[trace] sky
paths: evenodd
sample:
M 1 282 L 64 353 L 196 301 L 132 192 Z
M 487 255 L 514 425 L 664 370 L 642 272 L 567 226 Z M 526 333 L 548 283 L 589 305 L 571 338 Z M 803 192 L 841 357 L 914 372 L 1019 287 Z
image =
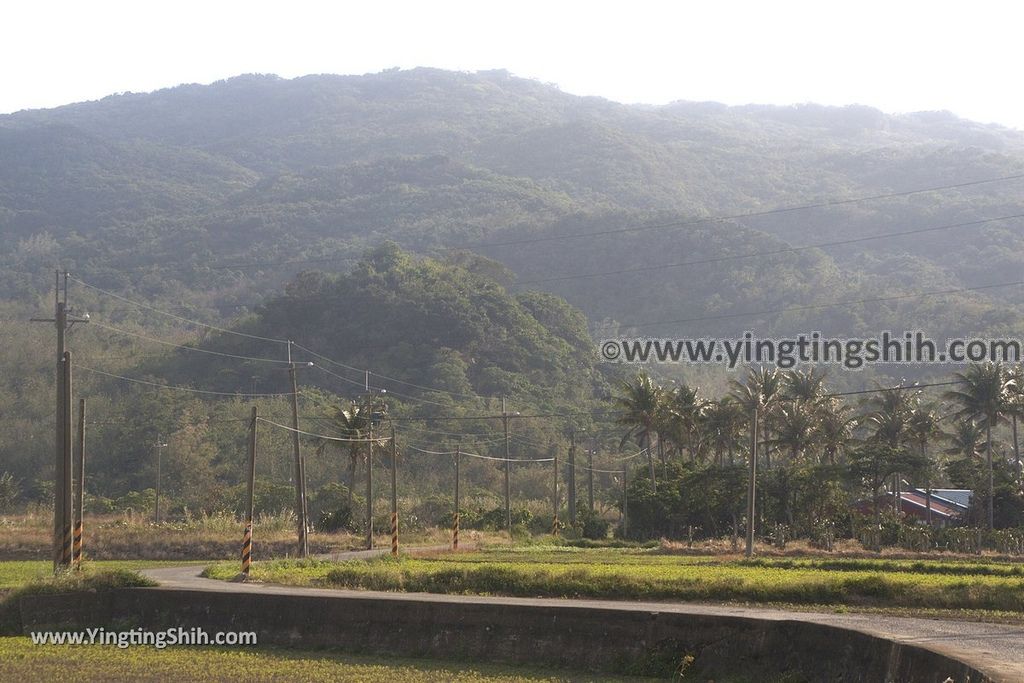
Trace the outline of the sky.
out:
M 360 74 L 421 66 L 467 71 L 500 69 L 555 85 L 572 94 L 601 96 L 618 102 L 658 104 L 681 100 L 784 105 L 811 102 L 830 105 L 864 104 L 892 113 L 945 109 L 967 119 L 1024 129 L 1024 97 L 1019 93 L 1020 37 L 1024 4 L 1004 1 L 957 2 L 904 0 L 843 2 L 693 0 L 610 2 L 565 0 L 498 2 L 395 1 L 355 2 L 177 0 L 13 2 L 6 6 L 0 36 L 0 113 L 94 99 L 118 92 L 145 92 L 184 83 L 208 83 L 244 73 L 272 73 L 288 78 L 314 73 Z

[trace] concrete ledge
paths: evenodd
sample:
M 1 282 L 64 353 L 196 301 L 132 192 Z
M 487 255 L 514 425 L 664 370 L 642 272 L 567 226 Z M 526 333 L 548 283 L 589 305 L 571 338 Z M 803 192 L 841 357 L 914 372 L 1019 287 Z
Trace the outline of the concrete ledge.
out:
M 142 627 L 149 629 L 198 626 L 210 631 L 257 631 L 260 643 L 381 654 L 459 660 L 556 665 L 584 671 L 666 676 L 683 667 L 693 681 L 745 675 L 753 680 L 787 674 L 811 681 L 847 682 L 886 681 L 941 683 L 947 680 L 975 683 L 995 680 L 951 657 L 914 645 L 903 644 L 854 630 L 796 620 L 765 620 L 742 616 L 703 615 L 583 606 L 492 604 L 412 596 L 397 598 L 221 592 L 159 588 L 81 594 L 34 596 L 21 599 L 24 630 L 101 626 Z

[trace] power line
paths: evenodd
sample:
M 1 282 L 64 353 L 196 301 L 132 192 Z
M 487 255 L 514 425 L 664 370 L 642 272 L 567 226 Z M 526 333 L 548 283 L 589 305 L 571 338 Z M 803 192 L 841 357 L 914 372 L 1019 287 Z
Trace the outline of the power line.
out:
M 1024 281 L 1009 282 L 950 289 L 863 299 L 815 304 L 784 308 L 747 312 L 694 317 L 665 321 L 621 324 L 624 328 L 655 327 L 692 322 L 709 321 L 785 313 L 836 307 L 850 306 L 943 295 L 1023 285 Z
M 753 252 L 672 263 L 641 266 L 616 270 L 549 277 L 515 282 L 514 285 L 519 286 L 638 273 L 698 265 L 704 265 L 744 259 L 795 253 L 815 249 L 846 245 L 882 239 L 955 229 L 1015 219 L 1024 218 L 1024 214 L 1014 214 L 994 218 L 880 234 L 834 241 L 815 243 L 801 246 L 781 248 L 767 251 Z
M 1014 180 L 1024 178 L 1023 173 L 993 178 L 905 191 L 866 196 L 841 200 L 831 200 L 801 205 L 697 219 L 692 219 L 598 231 L 571 233 L 513 240 L 503 242 L 477 243 L 476 247 L 501 247 L 562 240 L 657 230 L 698 225 L 702 224 L 781 214 L 819 208 L 825 208 L 905 196 Z
M 250 398 L 290 396 L 291 392 L 285 393 L 253 393 L 231 392 L 222 392 L 196 389 L 182 386 L 163 384 L 119 375 L 79 365 L 75 365 L 75 370 L 81 370 L 129 382 L 170 390 L 209 395 L 227 396 L 239 398 Z
M 90 323 L 98 327 L 117 333 L 138 338 L 151 342 L 189 351 L 248 361 L 252 361 L 279 364 L 288 364 L 287 360 L 281 360 L 247 356 L 209 350 L 198 347 L 179 344 L 159 339 L 100 323 L 94 319 L 90 319 Z
M 212 325 L 183 317 L 155 307 L 150 305 L 135 301 L 75 278 L 71 277 L 70 279 L 79 284 L 127 303 L 183 322 L 214 330 L 222 333 L 264 341 L 287 344 L 288 340 L 277 339 L 244 333 Z
M 455 397 L 486 401 L 486 399 L 477 395 L 464 394 L 427 386 L 421 385 L 391 377 L 363 368 L 359 368 L 345 364 L 325 356 L 314 351 L 297 343 L 293 342 L 294 346 L 308 352 L 316 357 L 340 367 L 354 372 L 365 373 L 389 381 L 436 393 L 441 393 Z
M 372 442 L 377 443 L 382 443 L 390 440 L 390 436 L 377 439 L 353 438 L 345 438 L 327 435 L 319 434 L 283 425 L 261 417 L 257 417 L 257 420 L 288 431 L 311 437 L 332 441 L 341 442 L 364 443 Z

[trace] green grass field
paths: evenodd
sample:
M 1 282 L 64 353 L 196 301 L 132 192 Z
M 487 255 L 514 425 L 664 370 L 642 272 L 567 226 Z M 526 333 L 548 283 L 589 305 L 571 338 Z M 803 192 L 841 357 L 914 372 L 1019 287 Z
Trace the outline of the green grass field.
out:
M 0 561 L 0 591 L 8 590 L 20 587 L 26 584 L 47 579 L 53 577 L 52 563 L 48 561 L 24 560 L 16 561 Z M 93 572 L 119 569 L 136 570 L 151 567 L 192 564 L 207 564 L 199 561 L 186 562 L 152 561 L 113 560 L 111 561 L 92 561 L 82 564 L 88 572 Z
M 512 683 L 542 681 L 607 681 L 650 680 L 577 674 L 532 668 L 361 656 L 333 653 L 264 648 L 233 649 L 177 647 L 160 650 L 149 647 L 121 649 L 111 646 L 36 646 L 26 637 L 0 637 L 0 680 L 52 680 L 153 681 L 178 680 L 203 681 L 358 681 L 362 683 L 455 681 L 465 683 Z
M 984 610 L 1015 614 L 1024 614 L 1024 575 L 1017 565 L 996 562 L 968 561 L 805 558 L 742 559 L 658 554 L 657 549 L 584 549 L 553 546 L 529 546 L 521 548 L 498 548 L 464 553 L 335 563 L 315 561 L 273 561 L 254 564 L 253 578 L 267 582 L 374 590 L 497 595 L 712 602 L 729 602 L 957 610 Z M 207 569 L 208 576 L 225 580 L 238 574 L 234 563 L 220 563 Z

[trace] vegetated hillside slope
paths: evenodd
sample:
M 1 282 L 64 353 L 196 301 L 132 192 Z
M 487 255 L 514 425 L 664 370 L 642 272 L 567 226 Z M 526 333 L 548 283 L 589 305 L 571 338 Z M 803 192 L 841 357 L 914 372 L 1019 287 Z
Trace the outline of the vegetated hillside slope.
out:
M 1020 214 L 1024 183 L 1018 180 L 754 217 L 742 214 L 1013 175 L 1024 171 L 1024 135 L 938 112 L 890 116 L 866 107 L 738 107 L 684 102 L 662 107 L 630 106 L 564 94 L 554 87 L 496 71 L 471 74 L 418 69 L 361 76 L 311 76 L 292 80 L 249 75 L 205 86 L 194 85 L 0 117 L 0 230 L 9 237 L 0 247 L 6 263 L 0 289 L 9 298 L 46 285 L 41 272 L 56 261 L 106 285 L 156 299 L 185 300 L 222 316 L 271 292 L 314 258 L 318 268 L 343 269 L 367 247 L 387 237 L 417 251 L 466 246 L 504 262 L 526 280 L 631 269 Z M 912 290 L 947 289 L 1016 280 L 1024 265 L 1020 219 L 833 247 L 786 262 L 780 271 L 771 260 L 724 261 L 712 269 L 660 268 L 638 277 L 553 281 L 536 285 L 565 295 L 592 317 L 674 319 L 707 316 L 750 302 L 753 310 L 810 302 L 809 293 L 854 299 Z M 740 216 L 732 221 L 508 247 L 492 243 L 546 238 L 560 231 L 595 232 L 721 215 Z M 998 288 L 970 295 L 971 301 L 1015 306 L 1017 289 Z M 887 325 L 888 307 L 860 309 L 869 326 Z M 970 327 L 999 325 L 999 314 L 971 312 Z M 639 287 L 657 291 L 623 299 Z M 910 306 L 894 315 L 902 320 L 914 312 Z

